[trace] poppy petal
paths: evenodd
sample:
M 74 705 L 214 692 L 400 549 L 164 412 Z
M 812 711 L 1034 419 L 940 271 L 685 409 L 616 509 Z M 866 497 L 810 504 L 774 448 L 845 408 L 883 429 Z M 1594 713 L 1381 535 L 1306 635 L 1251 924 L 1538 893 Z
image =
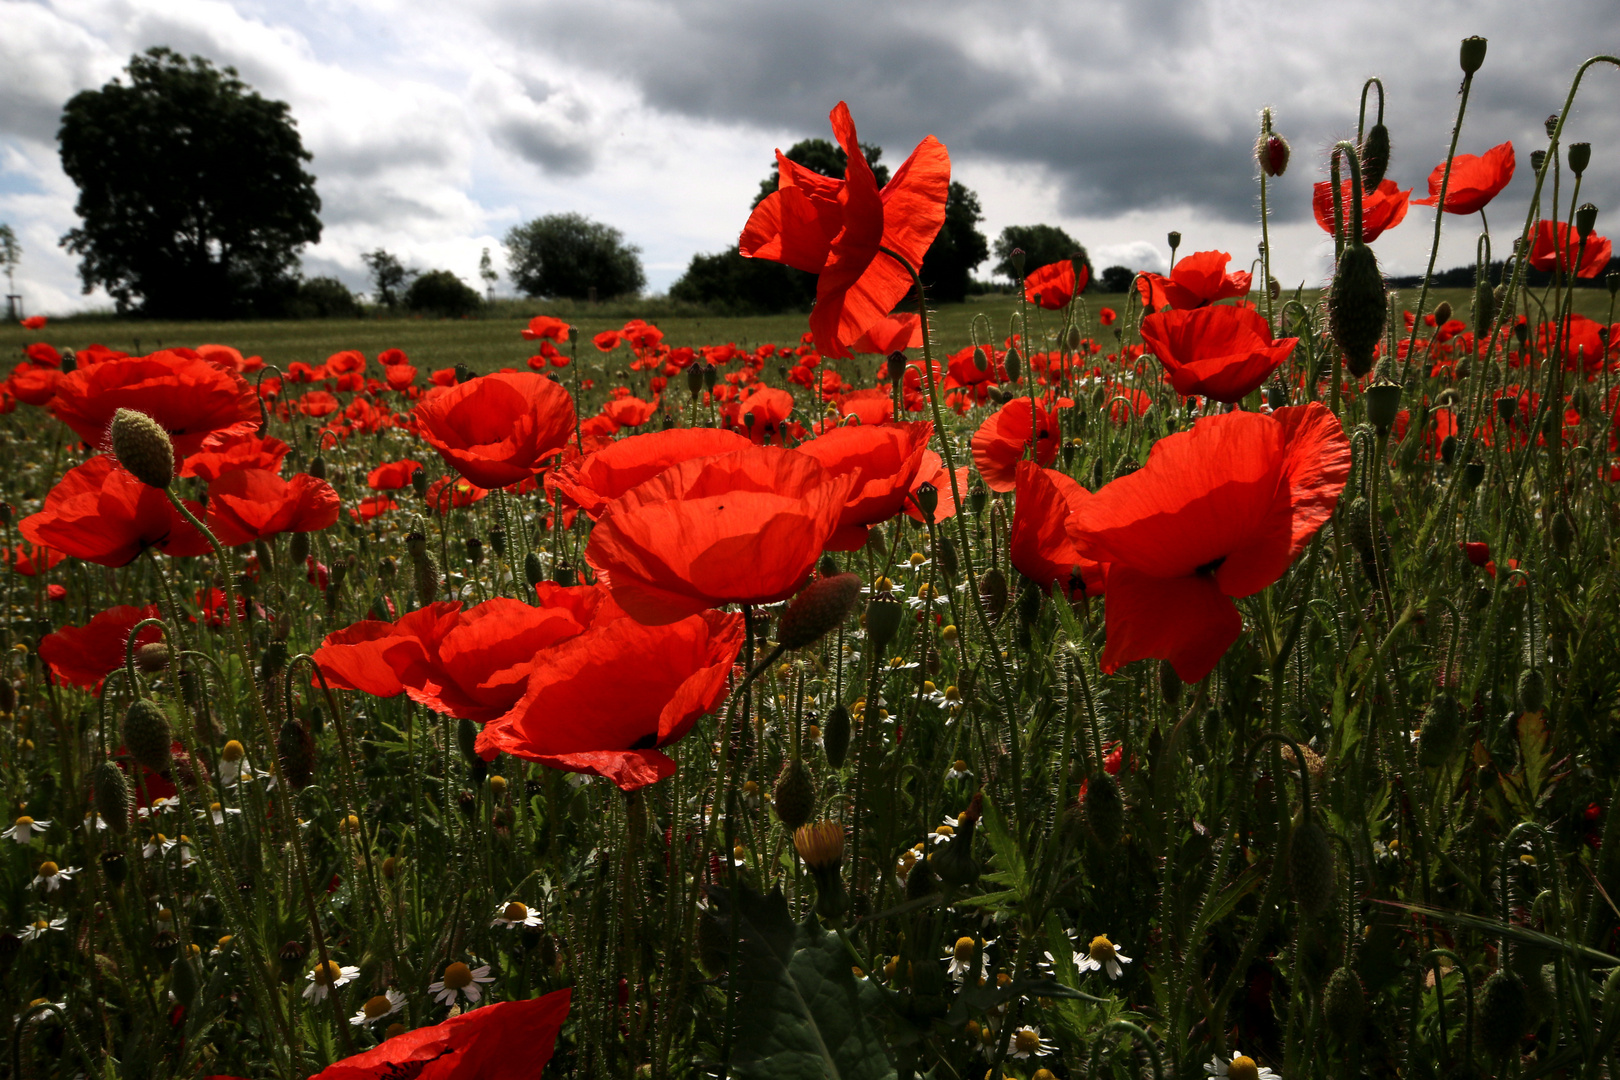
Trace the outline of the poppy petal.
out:
M 1103 672 L 1110 673 L 1127 663 L 1147 658 L 1168 660 L 1184 682 L 1193 683 L 1206 678 L 1242 631 L 1242 618 L 1235 605 L 1210 578 L 1200 575 L 1172 578 L 1155 577 L 1118 565 L 1110 568 L 1105 603 L 1106 644 L 1100 661 Z

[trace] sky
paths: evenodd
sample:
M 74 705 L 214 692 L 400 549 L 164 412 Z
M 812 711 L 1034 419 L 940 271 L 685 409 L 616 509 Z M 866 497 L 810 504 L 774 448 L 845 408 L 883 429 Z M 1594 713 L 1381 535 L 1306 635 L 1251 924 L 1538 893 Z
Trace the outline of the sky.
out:
M 1273 272 L 1285 287 L 1321 285 L 1330 271 L 1331 243 L 1310 217 L 1310 193 L 1336 140 L 1354 136 L 1363 80 L 1382 77 L 1393 150 L 1388 176 L 1422 197 L 1430 170 L 1444 158 L 1458 102 L 1460 39 L 1478 33 L 1491 42 L 1470 96 L 1458 152 L 1476 154 L 1511 139 L 1520 163 L 1514 181 L 1487 211 L 1501 258 L 1523 223 L 1533 179 L 1528 154 L 1545 143 L 1544 118 L 1562 107 L 1575 69 L 1593 51 L 1620 52 L 1613 0 L 1412 2 L 1355 0 L 1329 5 L 1250 0 L 967 3 L 950 0 L 772 0 L 459 0 L 0 0 L 0 220 L 13 225 L 24 249 L 16 283 L 30 312 L 61 313 L 111 306 L 103 293 L 81 294 L 76 261 L 57 242 L 75 224 L 76 189 L 61 170 L 54 136 L 67 98 L 117 77 L 132 54 L 160 45 L 232 66 L 261 94 L 291 104 L 323 204 L 321 241 L 303 252 L 304 271 L 367 286 L 360 253 L 384 246 L 416 269 L 451 269 L 473 285 L 484 247 L 504 270 L 501 239 L 510 227 L 546 213 L 577 212 L 616 227 L 641 250 L 651 292 L 663 292 L 695 255 L 733 246 L 776 147 L 830 134 L 826 113 L 847 100 L 864 141 L 879 144 L 892 168 L 930 133 L 950 148 L 954 176 L 979 194 L 990 239 L 1010 224 L 1055 223 L 1088 248 L 1094 265 L 1165 270 L 1169 230 L 1181 231 L 1183 252 L 1220 248 L 1247 265 L 1260 239 L 1254 144 L 1264 105 L 1295 151 L 1288 172 L 1271 186 Z M 1620 71 L 1599 65 L 1586 78 L 1563 137 L 1595 146 L 1581 196 L 1614 213 L 1620 191 Z M 1434 210 L 1417 206 L 1375 245 L 1387 274 L 1421 273 L 1433 238 Z M 1479 216 L 1447 219 L 1438 267 L 1472 262 Z

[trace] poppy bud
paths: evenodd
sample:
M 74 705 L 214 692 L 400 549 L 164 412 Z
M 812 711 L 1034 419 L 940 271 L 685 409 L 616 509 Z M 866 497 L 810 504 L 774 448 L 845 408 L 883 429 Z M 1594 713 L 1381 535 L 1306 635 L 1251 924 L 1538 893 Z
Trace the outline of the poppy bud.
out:
M 1568 149 L 1568 163 L 1571 171 L 1578 178 L 1582 175 L 1590 162 L 1591 154 L 1591 144 L 1586 142 L 1571 143 Z
M 897 350 L 888 354 L 886 361 L 886 371 L 889 381 L 893 382 L 901 379 L 904 373 L 906 357 L 903 351 Z
M 818 573 L 823 577 L 830 577 L 839 573 L 839 569 L 836 561 L 830 553 L 823 553 L 818 564 Z
M 1019 380 L 1021 373 L 1021 355 L 1016 346 L 1008 350 L 1005 358 L 1004 365 L 1010 380 L 1015 382 Z
M 1329 298 L 1329 327 L 1331 336 L 1344 354 L 1346 367 L 1352 376 L 1359 378 L 1371 369 L 1375 350 L 1383 335 L 1388 311 L 1388 297 L 1373 249 L 1353 237 L 1342 252 L 1332 280 Z
M 166 489 L 172 481 L 174 473 L 174 451 L 169 435 L 155 420 L 145 414 L 131 409 L 118 408 L 108 429 L 114 455 L 122 467 L 144 483 L 155 488 Z
M 1367 132 L 1359 148 L 1359 158 L 1361 165 L 1363 187 L 1369 192 L 1375 191 L 1386 175 L 1390 154 L 1390 139 L 1388 129 L 1382 122 L 1374 124 Z
M 1381 435 L 1386 435 L 1397 419 L 1402 389 L 1399 383 L 1392 381 L 1379 381 L 1368 386 L 1365 393 L 1368 419 Z
M 1574 221 L 1577 234 L 1580 240 L 1584 241 L 1590 237 L 1594 230 L 1598 208 L 1593 203 L 1584 203 L 1575 210 Z
M 903 607 L 891 593 L 874 593 L 868 603 L 866 618 L 867 635 L 873 650 L 873 663 L 882 654 L 898 629 L 903 613 Z
M 1089 778 L 1084 806 L 1084 821 L 1087 831 L 1103 850 L 1110 850 L 1118 844 L 1123 834 L 1125 807 L 1115 778 L 1105 771 L 1100 771 Z
M 1575 536 L 1573 524 L 1568 514 L 1561 510 L 1553 516 L 1551 524 L 1551 537 L 1555 550 L 1561 555 L 1567 555 L 1573 544 Z
M 881 524 L 874 524 L 869 528 L 865 547 L 880 557 L 886 555 L 887 541 Z
M 1481 990 L 1476 1022 L 1481 1045 L 1493 1059 L 1500 1060 L 1510 1053 L 1532 1024 L 1529 999 L 1523 982 L 1510 971 L 1499 969 L 1486 980 Z
M 830 712 L 821 728 L 823 748 L 829 763 L 835 768 L 841 768 L 846 757 L 850 738 L 850 715 L 845 705 L 837 704 Z
M 438 594 L 440 583 L 438 569 L 432 557 L 425 552 L 413 561 L 414 581 L 415 590 L 419 599 L 424 606 L 433 603 Z
M 1373 534 L 1371 522 L 1371 508 L 1367 498 L 1357 495 L 1344 510 L 1344 537 L 1358 552 L 1365 554 L 1371 551 L 1373 546 Z
M 1487 39 L 1479 36 L 1471 36 L 1462 40 L 1459 57 L 1461 68 L 1466 75 L 1471 75 L 1477 72 L 1483 64 L 1487 49 Z
M 998 622 L 1006 608 L 1009 596 L 1009 586 L 1005 575 L 998 567 L 992 566 L 981 574 L 977 585 L 980 598 L 986 609 L 992 623 Z
M 1348 1044 L 1359 1036 L 1365 1007 L 1365 994 L 1359 979 L 1347 965 L 1337 969 L 1329 979 L 1323 998 L 1323 1019 L 1329 1031 L 1343 1044 Z
M 1158 670 L 1158 681 L 1161 697 L 1166 705 L 1173 707 L 1179 703 L 1182 695 L 1183 683 L 1170 661 L 1160 660 Z
M 773 793 L 773 808 L 786 829 L 795 830 L 807 822 L 815 808 L 815 792 L 809 771 L 801 760 L 793 759 L 785 763 L 777 779 Z
M 95 769 L 92 779 L 92 789 L 96 809 L 108 827 L 121 836 L 128 830 L 130 813 L 131 794 L 126 774 L 113 761 L 103 761 Z
M 927 523 L 933 523 L 938 503 L 938 490 L 931 482 L 923 482 L 913 494 L 918 508 Z
M 939 540 L 938 553 L 940 560 L 940 566 L 947 579 L 954 581 L 960 568 L 954 540 L 947 536 L 941 536 Z
M 981 346 L 975 346 L 972 356 L 973 363 L 976 369 L 981 372 L 988 370 L 989 364 L 985 351 Z
M 315 763 L 315 750 L 311 734 L 295 720 L 289 719 L 283 723 L 277 738 L 277 749 L 284 777 L 289 786 L 296 791 L 308 786 L 312 780 Z
M 1420 726 L 1418 741 L 1418 758 L 1421 765 L 1432 768 L 1442 767 L 1450 761 L 1462 731 L 1462 716 L 1460 707 L 1450 695 L 1439 695 L 1427 707 Z
M 544 580 L 544 570 L 537 552 L 531 551 L 524 558 L 524 570 L 525 578 L 531 587 L 536 586 Z
M 318 453 L 310 462 L 308 469 L 308 474 L 318 480 L 325 480 L 327 477 L 327 465 L 324 457 Z
M 1540 713 L 1546 704 L 1546 683 L 1544 675 L 1539 667 L 1532 666 L 1522 669 L 1517 682 L 1516 694 L 1519 707 L 1523 713 Z
M 1268 177 L 1280 177 L 1285 173 L 1291 154 L 1291 149 L 1287 141 L 1281 136 L 1274 133 L 1262 134 L 1256 146 L 1256 157 L 1263 174 Z
M 159 705 L 147 699 L 141 698 L 132 702 L 126 711 L 123 724 L 123 742 L 134 760 L 154 772 L 165 776 L 170 768 L 172 739 L 169 719 Z
M 1448 435 L 1441 441 L 1440 450 L 1441 460 L 1446 465 L 1452 465 L 1458 445 L 1455 435 Z
M 1434 316 L 1437 327 L 1443 326 L 1446 322 L 1450 321 L 1452 314 L 1452 307 L 1448 301 L 1442 301 L 1436 308 L 1434 312 Z
M 1023 249 L 1015 247 L 1009 254 L 1008 258 L 1013 268 L 1020 278 L 1023 276 L 1025 261 L 1025 253 Z
M 843 623 L 852 609 L 861 592 L 861 578 L 852 572 L 819 578 L 795 596 L 781 617 L 777 637 L 779 644 L 787 649 L 799 649 L 812 644 Z
M 1306 816 L 1294 826 L 1288 845 L 1288 870 L 1291 892 L 1302 914 L 1310 916 L 1320 915 L 1332 905 L 1335 881 L 1334 858 L 1327 832 L 1318 824 Z
M 140 646 L 136 649 L 134 659 L 137 668 L 144 673 L 151 674 L 165 670 L 169 661 L 169 648 L 164 642 L 152 642 Z

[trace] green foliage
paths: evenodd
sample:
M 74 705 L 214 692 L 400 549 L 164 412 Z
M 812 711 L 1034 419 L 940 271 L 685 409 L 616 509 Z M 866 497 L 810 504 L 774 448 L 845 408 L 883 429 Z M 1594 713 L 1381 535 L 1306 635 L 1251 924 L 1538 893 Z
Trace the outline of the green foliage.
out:
M 314 177 L 302 167 L 312 156 L 305 150 L 286 103 L 266 100 L 240 80 L 234 68 L 217 69 L 207 60 L 156 47 L 129 60 L 127 78 L 76 94 L 66 105 L 58 135 L 63 170 L 80 190 L 75 210 L 83 222 L 64 237 L 64 247 L 81 257 L 80 273 L 86 292 L 99 285 L 112 295 L 120 311 L 136 310 L 153 317 L 216 318 L 278 312 L 294 288 L 297 253 L 322 235 Z
M 395 255 L 380 247 L 369 253 L 362 254 L 361 259 L 368 269 L 372 281 L 374 301 L 392 310 L 396 308 L 402 297 L 403 290 L 421 271 L 406 268 Z
M 937 302 L 962 302 L 970 290 L 972 271 L 989 256 L 987 237 L 976 227 L 984 218 L 977 194 L 958 182 L 952 181 L 949 187 L 944 224 L 926 253 L 919 274 L 931 299 Z
M 1098 282 L 1098 287 L 1102 292 L 1115 294 L 1127 292 L 1135 275 L 1134 271 L 1127 267 L 1120 265 L 1113 265 L 1103 269 Z
M 478 312 L 484 304 L 483 297 L 449 270 L 435 270 L 420 275 L 411 283 L 404 296 L 405 307 L 411 312 L 446 317 L 464 317 Z
M 992 272 L 1016 284 L 1039 268 L 1061 260 L 1073 258 L 1077 265 L 1086 267 L 1089 272 L 1091 265 L 1086 250 L 1060 227 L 1044 224 L 1006 226 L 993 244 L 991 253 L 995 261 Z M 1010 255 L 1016 248 L 1024 251 L 1024 264 L 1022 276 L 1011 266 Z
M 807 311 L 814 302 L 817 276 L 772 261 L 746 258 L 733 249 L 710 255 L 695 254 L 685 274 L 671 285 L 669 295 L 672 300 L 706 306 L 717 313 L 726 315 L 773 314 L 789 311 Z
M 361 306 L 358 298 L 343 282 L 331 276 L 318 276 L 301 280 L 298 284 L 296 293 L 287 303 L 286 313 L 290 318 L 303 319 L 359 318 L 361 314 Z
M 646 284 L 638 247 L 626 244 L 620 230 L 575 213 L 549 214 L 510 229 L 504 239 L 511 281 L 528 296 L 577 299 L 605 299 L 639 293 Z

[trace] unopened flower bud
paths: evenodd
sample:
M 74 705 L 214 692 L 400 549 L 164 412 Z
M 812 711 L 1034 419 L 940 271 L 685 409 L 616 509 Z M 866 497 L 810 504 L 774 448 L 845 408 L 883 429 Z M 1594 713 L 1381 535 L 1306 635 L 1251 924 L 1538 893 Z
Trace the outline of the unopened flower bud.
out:
M 1015 247 L 1009 254 L 1008 258 L 1015 271 L 1022 278 L 1025 264 L 1025 253 L 1023 249 Z
M 852 572 L 817 579 L 795 596 L 781 617 L 777 637 L 779 644 L 789 650 L 807 647 L 843 623 L 861 594 L 861 578 Z
M 1434 312 L 1434 316 L 1437 327 L 1443 326 L 1451 319 L 1453 311 L 1451 304 L 1446 301 L 1442 301 L 1436 308 Z
M 1179 231 L 1170 231 L 1167 235 L 1167 241 L 1172 253 L 1172 257 L 1181 244 L 1182 236 Z
M 155 488 L 166 489 L 171 483 L 174 473 L 174 451 L 169 435 L 155 420 L 145 414 L 131 409 L 119 408 L 115 413 L 109 429 L 113 453 L 122 467 L 144 483 Z
M 1256 157 L 1263 174 L 1268 177 L 1279 177 L 1283 175 L 1289 163 L 1291 149 L 1287 141 L 1277 133 L 1262 134 L 1256 146 Z
M 170 768 L 172 739 L 169 719 L 160 706 L 148 699 L 138 698 L 126 710 L 123 726 L 124 744 L 135 761 L 159 774 L 166 774 Z

